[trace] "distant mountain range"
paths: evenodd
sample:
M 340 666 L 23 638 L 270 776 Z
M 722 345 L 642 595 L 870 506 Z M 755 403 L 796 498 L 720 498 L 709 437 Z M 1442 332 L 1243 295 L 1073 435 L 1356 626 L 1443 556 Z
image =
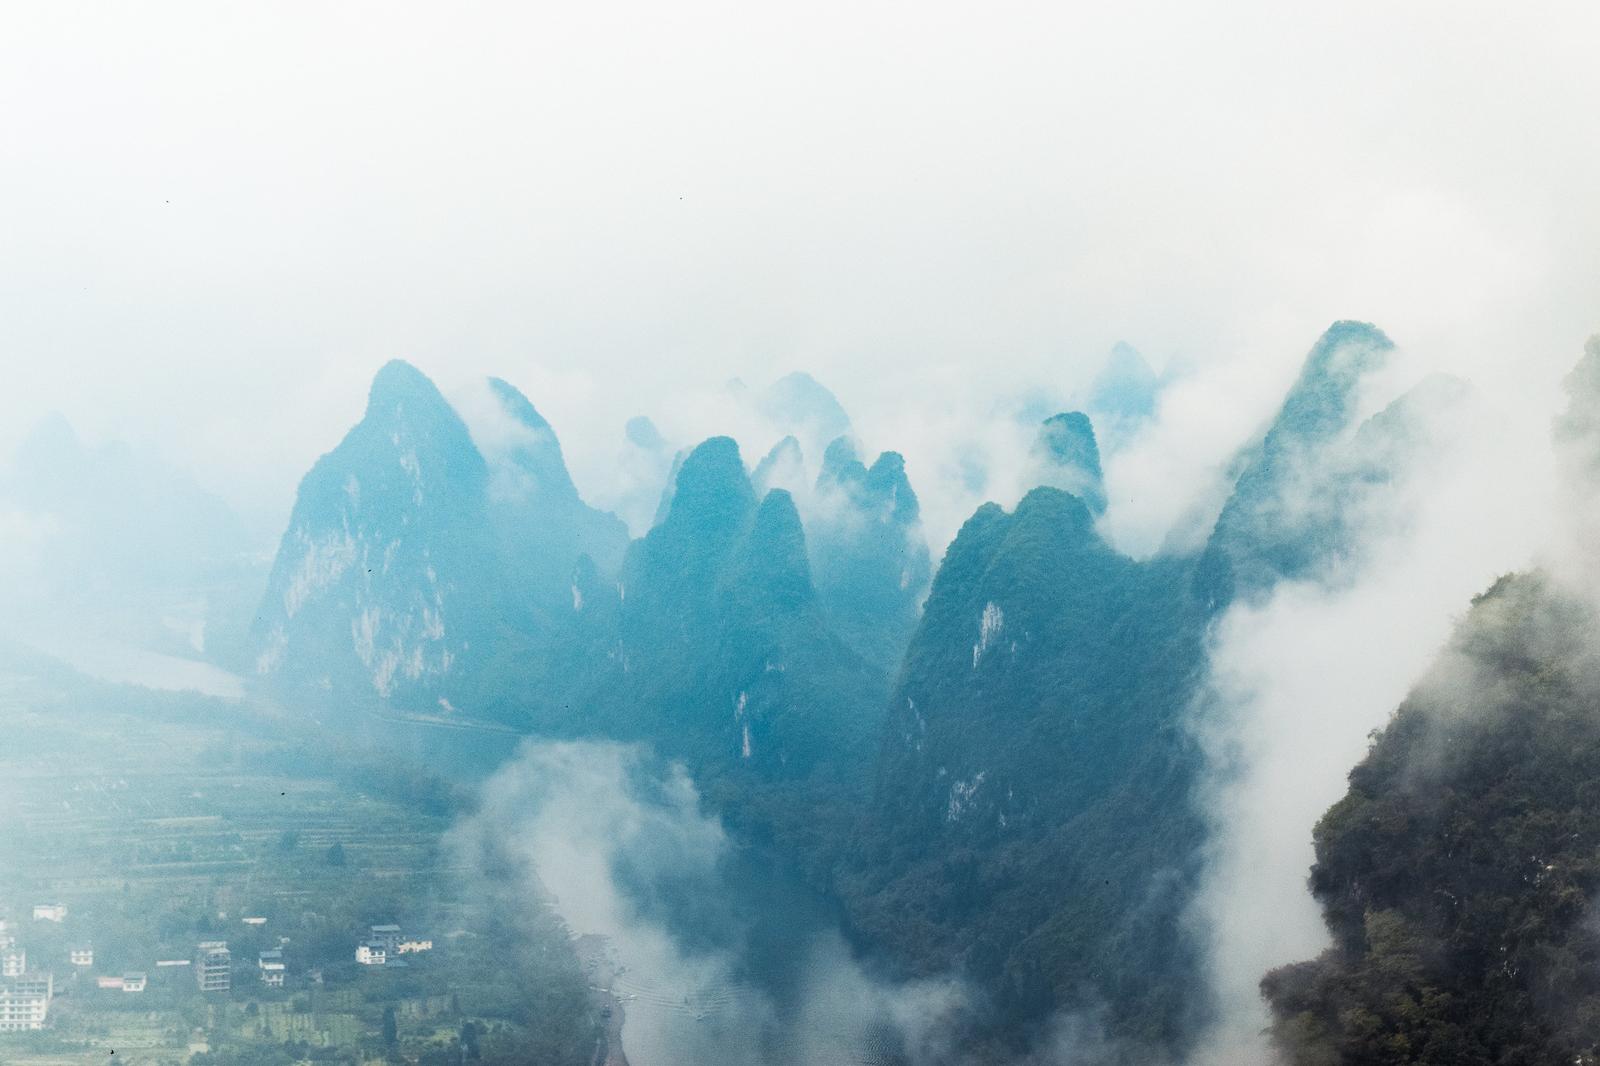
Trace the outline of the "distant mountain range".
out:
M 244 623 L 261 581 L 260 547 L 227 503 L 152 453 L 122 442 L 86 443 L 63 416 L 55 413 L 36 426 L 0 472 L 0 520 L 7 549 L 0 563 L 0 583 L 6 588 L 11 618 L 26 620 L 20 640 L 51 634 L 84 640 L 111 640 L 163 651 L 233 661 L 242 649 Z
M 1339 322 L 1319 340 L 1274 418 L 1230 465 L 1231 492 L 1202 551 L 1133 560 L 1106 543 L 1095 524 L 1108 505 L 1096 428 L 1082 411 L 1041 419 L 1030 461 L 1035 488 L 1009 513 L 990 503 L 969 518 L 934 572 L 906 462 L 894 451 L 863 461 L 838 402 L 811 378 L 796 374 L 759 397 L 766 418 L 790 432 L 750 469 L 734 441 L 721 436 L 676 453 L 650 531 L 630 542 L 624 524 L 581 500 L 552 429 L 511 384 L 491 381 L 492 403 L 469 425 L 418 370 L 392 362 L 376 376 L 364 419 L 305 477 L 253 629 L 256 666 L 267 685 L 328 716 L 368 709 L 546 734 L 641 739 L 685 763 L 731 825 L 775 842 L 838 901 L 853 933 L 909 974 L 963 973 L 994 994 L 995 1012 L 970 1038 L 1002 1056 L 1058 1009 L 1098 1011 L 1111 1036 L 1164 1052 L 1182 1052 L 1207 1019 L 1196 938 L 1184 920 L 1195 890 L 1205 830 L 1194 792 L 1204 765 L 1187 723 L 1203 692 L 1208 627 L 1234 601 L 1264 596 L 1281 581 L 1337 581 L 1372 523 L 1405 521 L 1391 486 L 1428 439 L 1424 409 L 1454 385 L 1434 382 L 1362 421 L 1357 391 L 1393 346 L 1373 326 Z M 1095 392 L 1121 428 L 1152 416 L 1159 382 L 1134 352 L 1119 350 Z M 665 467 L 669 447 L 648 421 L 633 420 L 626 431 L 640 458 Z

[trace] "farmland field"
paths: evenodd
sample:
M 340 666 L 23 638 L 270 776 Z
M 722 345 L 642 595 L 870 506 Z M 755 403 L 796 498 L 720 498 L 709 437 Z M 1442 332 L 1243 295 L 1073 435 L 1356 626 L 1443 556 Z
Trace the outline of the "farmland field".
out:
M 54 973 L 56 990 L 47 1030 L 0 1035 L 0 1066 L 71 1066 L 114 1059 L 121 1064 L 457 1061 L 469 1040 L 486 1062 L 503 1050 L 508 1063 L 539 1048 L 539 1061 L 584 1061 L 595 1040 L 595 1018 L 565 931 L 535 900 L 512 899 L 449 845 L 448 829 L 471 797 L 417 765 L 392 763 L 372 751 L 332 750 L 316 736 L 287 730 L 281 711 L 264 705 L 101 684 L 38 661 L 0 668 L 0 717 L 24 743 L 0 746 L 0 910 L 33 969 Z M 383 968 L 357 965 L 354 950 L 373 924 L 394 924 L 436 946 Z M 221 940 L 232 953 L 232 988 L 225 994 L 199 992 L 190 965 L 199 942 Z M 284 988 L 266 988 L 259 979 L 258 952 L 281 949 L 288 973 Z M 148 973 L 142 993 L 97 987 L 97 977 Z M 32 920 L 35 903 L 65 904 L 64 922 Z M 92 966 L 69 965 L 68 948 L 93 945 Z M 385 1041 L 385 1013 L 393 1011 L 393 1043 Z

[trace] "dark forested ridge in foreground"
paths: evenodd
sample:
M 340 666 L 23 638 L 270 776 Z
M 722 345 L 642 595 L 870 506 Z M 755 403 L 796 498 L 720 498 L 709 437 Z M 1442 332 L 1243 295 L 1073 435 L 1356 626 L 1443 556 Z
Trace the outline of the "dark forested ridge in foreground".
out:
M 1350 778 L 1350 791 L 1315 827 L 1317 858 L 1311 882 L 1335 942 L 1320 958 L 1275 970 L 1262 983 L 1275 1015 L 1274 1038 L 1294 1063 L 1564 1064 L 1593 1062 L 1600 1051 L 1600 922 L 1593 901 L 1600 888 L 1600 717 L 1600 635 L 1592 603 L 1573 599 L 1545 574 L 1506 577 L 1477 599 L 1447 652 L 1402 706 Z

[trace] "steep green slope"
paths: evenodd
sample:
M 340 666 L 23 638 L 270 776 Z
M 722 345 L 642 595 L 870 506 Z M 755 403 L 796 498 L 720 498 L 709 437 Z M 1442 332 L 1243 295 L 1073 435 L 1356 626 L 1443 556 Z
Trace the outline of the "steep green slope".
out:
M 1014 1035 L 1060 1009 L 1094 1010 L 1111 1035 L 1144 1054 L 1181 1053 L 1211 1008 L 1196 962 L 1199 945 L 1184 917 L 1196 885 L 1204 828 L 1193 793 L 1206 767 L 1189 730 L 1196 704 L 1206 696 L 1208 628 L 1238 596 L 1263 596 L 1284 579 L 1324 580 L 1350 558 L 1373 523 L 1399 521 L 1386 487 L 1428 438 L 1412 399 L 1359 423 L 1357 387 L 1387 352 L 1388 340 L 1370 326 L 1340 322 L 1322 336 L 1264 436 L 1241 454 L 1235 486 L 1202 556 L 1135 560 L 1117 553 L 1095 531 L 1094 516 L 1102 497 L 1093 429 L 1081 414 L 1046 421 L 1037 451 L 1087 497 L 1037 488 L 1009 515 L 987 504 L 968 521 L 946 554 L 901 670 L 885 726 L 875 796 L 837 880 L 853 923 L 865 941 L 884 944 L 914 973 L 960 969 L 994 995 L 996 1029 Z
M 574 696 L 571 727 L 589 733 L 650 740 L 668 754 L 686 759 L 698 773 L 793 781 L 823 767 L 862 766 L 879 727 L 886 685 L 883 675 L 834 636 L 816 599 L 801 522 L 789 493 L 774 489 L 758 502 L 733 440 L 713 437 L 690 452 L 678 472 L 667 514 L 659 525 L 630 548 L 615 595 L 596 593 L 589 638 L 604 657 L 591 654 L 594 678 Z
M 320 709 L 383 707 L 445 717 L 494 718 L 525 727 L 547 715 L 555 670 L 571 661 L 564 649 L 578 605 L 580 577 L 617 566 L 627 542 L 625 528 L 613 517 L 586 507 L 570 480 L 553 433 L 525 397 L 503 381 L 490 382 L 498 413 L 497 445 L 487 460 L 460 416 L 421 371 L 395 360 L 377 373 L 363 420 L 304 477 L 252 630 L 257 670 L 274 690 Z
M 1202 653 L 1203 618 L 1190 598 L 1187 567 L 1178 561 L 1138 563 L 1115 552 L 1100 539 L 1081 500 L 1048 487 L 1031 492 L 1010 516 L 989 504 L 964 525 L 939 572 L 891 704 L 871 818 L 840 882 L 862 936 L 891 946 L 917 973 L 961 968 L 995 992 L 997 1029 L 1013 1029 L 1056 1008 L 1105 1004 L 1118 1033 L 1166 1045 L 1179 1044 L 1196 1006 L 1182 989 L 1196 975 L 1194 950 L 1180 927 L 1201 826 L 1187 799 L 1198 756 L 1181 727 Z

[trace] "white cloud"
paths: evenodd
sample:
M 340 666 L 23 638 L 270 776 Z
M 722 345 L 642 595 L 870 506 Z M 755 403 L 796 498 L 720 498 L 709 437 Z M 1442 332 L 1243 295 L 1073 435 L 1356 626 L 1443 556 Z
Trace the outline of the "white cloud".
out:
M 1315 956 L 1328 944 L 1319 909 L 1307 890 L 1314 822 L 1345 792 L 1347 773 L 1365 754 L 1369 732 L 1382 726 L 1439 651 L 1471 599 L 1502 573 L 1528 566 L 1554 533 L 1555 465 L 1547 429 L 1554 404 L 1539 412 L 1507 405 L 1505 397 L 1478 395 L 1470 411 L 1430 411 L 1445 451 L 1416 458 L 1373 511 L 1390 519 L 1364 524 L 1364 543 L 1334 580 L 1286 583 L 1263 604 L 1236 604 L 1218 624 L 1211 649 L 1211 694 L 1196 727 L 1211 768 L 1202 795 L 1213 831 L 1195 918 L 1212 943 L 1211 973 L 1223 1015 L 1196 1062 L 1247 1064 L 1273 1061 L 1261 1034 L 1268 1019 L 1256 985 L 1268 969 Z
M 40 412 L 59 407 L 90 434 L 151 441 L 269 523 L 280 520 L 297 477 L 359 413 L 366 377 L 388 357 L 410 357 L 441 379 L 497 372 L 524 389 L 557 428 L 584 490 L 603 497 L 623 418 L 638 412 L 680 425 L 683 441 L 730 428 L 714 405 L 670 405 L 736 375 L 756 384 L 802 366 L 836 389 L 872 446 L 904 449 L 938 535 L 946 537 L 984 491 L 949 475 L 949 455 L 983 433 L 997 401 L 1025 384 L 1071 391 L 1115 340 L 1217 372 L 1169 403 L 1176 422 L 1143 462 L 1179 483 L 1165 493 L 1131 459 L 1117 529 L 1141 545 L 1261 410 L 1260 398 L 1334 318 L 1372 318 L 1408 344 L 1544 367 L 1565 360 L 1599 319 L 1600 147 L 1590 133 L 1600 74 L 1588 53 L 1600 13 L 1583 3 L 1354 5 L 1294 16 L 1267 2 L 1109 6 L 823 5 L 800 18 L 720 0 L 664 8 L 641 4 L 433 7 L 285 4 L 248 11 L 180 1 L 129 9 L 63 2 L 18 10 L 0 52 L 0 193 L 0 341 L 9 385 L 0 401 L 0 451 Z

